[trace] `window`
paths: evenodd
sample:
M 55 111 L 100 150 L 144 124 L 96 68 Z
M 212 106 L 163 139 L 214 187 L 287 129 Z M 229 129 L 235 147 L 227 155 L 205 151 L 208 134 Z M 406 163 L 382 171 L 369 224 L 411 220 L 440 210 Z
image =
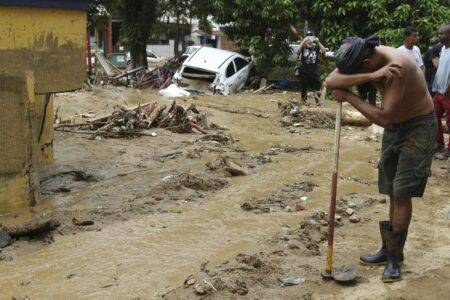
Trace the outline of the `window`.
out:
M 228 66 L 226 70 L 226 76 L 227 78 L 232 76 L 236 73 L 235 68 L 233 61 L 231 61 Z
M 250 63 L 246 60 L 242 58 L 239 57 L 234 60 L 235 62 L 237 71 L 241 70 L 243 68 L 249 64 Z

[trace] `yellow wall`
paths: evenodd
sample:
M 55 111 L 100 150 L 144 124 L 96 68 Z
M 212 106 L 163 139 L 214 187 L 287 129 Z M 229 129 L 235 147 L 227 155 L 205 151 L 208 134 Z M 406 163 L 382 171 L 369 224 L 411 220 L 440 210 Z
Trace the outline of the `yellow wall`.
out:
M 36 93 L 40 94 L 75 90 L 81 87 L 86 73 L 86 57 L 87 33 L 86 12 L 79 10 L 53 9 L 41 8 L 0 7 L 0 54 L 2 58 L 0 62 L 0 69 L 13 73 L 19 70 L 34 70 L 36 80 Z
M 45 163 L 51 162 L 53 155 L 53 100 L 51 96 L 47 109 L 46 120 L 40 140 L 39 137 L 44 111 L 46 94 L 74 90 L 81 87 L 86 75 L 86 13 L 80 10 L 7 7 L 1 6 L 0 11 L 0 152 L 0 214 L 17 208 L 35 204 L 39 199 L 39 191 L 38 162 Z

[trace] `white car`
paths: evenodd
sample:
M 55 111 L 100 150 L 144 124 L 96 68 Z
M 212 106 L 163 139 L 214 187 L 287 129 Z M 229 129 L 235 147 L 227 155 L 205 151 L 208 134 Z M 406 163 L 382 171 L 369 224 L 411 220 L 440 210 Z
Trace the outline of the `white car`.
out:
M 192 46 L 188 46 L 183 54 L 183 56 L 188 57 L 192 55 L 196 51 L 202 47 L 201 45 L 194 45 Z
M 156 64 L 164 60 L 166 58 L 157 54 L 151 50 L 147 49 L 146 51 L 147 61 L 148 64 Z M 127 52 L 127 62 L 128 64 L 131 60 L 131 56 L 130 52 Z
M 245 84 L 252 66 L 253 65 L 250 59 L 238 53 L 209 47 L 202 46 L 186 59 L 180 68 L 174 75 L 173 81 L 177 86 L 186 90 L 209 94 L 220 94 L 227 95 L 239 91 Z

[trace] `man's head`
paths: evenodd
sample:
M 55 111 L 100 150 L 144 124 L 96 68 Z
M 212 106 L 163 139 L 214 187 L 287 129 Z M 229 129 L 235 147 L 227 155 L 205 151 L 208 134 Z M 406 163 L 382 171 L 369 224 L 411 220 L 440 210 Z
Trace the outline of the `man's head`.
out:
M 366 39 L 363 39 L 359 37 L 350 37 L 345 39 L 336 53 L 336 65 L 339 71 L 344 74 L 351 74 L 355 73 L 368 72 L 376 69 L 379 63 L 374 59 L 373 55 L 375 51 L 375 47 L 381 45 L 377 36 L 372 36 Z
M 306 37 L 308 40 L 306 44 L 309 48 L 313 47 L 315 44 L 316 37 L 314 33 L 312 31 L 309 31 L 306 33 Z
M 412 47 L 419 44 L 419 33 L 415 28 L 411 27 L 406 27 L 404 30 L 404 44 L 406 48 L 410 49 L 414 48 Z
M 438 32 L 439 39 L 443 45 L 444 44 L 447 48 L 448 47 L 450 46 L 450 23 L 447 24 L 442 26 L 441 27 L 439 30 L 439 34 Z
M 440 41 L 438 37 L 434 37 L 430 39 L 430 43 L 429 44 L 430 48 L 431 48 L 437 45 Z

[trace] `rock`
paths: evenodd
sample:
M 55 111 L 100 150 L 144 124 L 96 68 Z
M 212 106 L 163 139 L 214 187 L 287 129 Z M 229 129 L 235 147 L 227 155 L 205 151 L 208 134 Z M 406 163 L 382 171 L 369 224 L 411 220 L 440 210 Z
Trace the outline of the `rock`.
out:
M 356 215 L 352 215 L 349 219 L 350 222 L 354 223 L 358 223 L 362 220 L 361 219 L 360 217 Z
M 281 123 L 285 126 L 289 126 L 292 125 L 292 120 L 289 116 L 285 116 L 281 119 Z
M 352 216 L 354 214 L 354 210 L 353 209 L 349 207 L 350 208 L 345 209 L 347 210 L 345 211 L 348 216 Z
M 298 241 L 294 240 L 290 240 L 290 242 L 289 240 L 287 244 L 288 248 L 289 249 L 300 249 L 301 245 Z
M 256 269 L 260 269 L 263 264 L 261 260 L 261 259 L 256 256 L 244 254 L 241 253 L 236 256 L 235 259 L 238 262 L 252 267 Z
M 210 292 L 212 288 L 208 285 L 201 283 L 203 284 L 198 284 L 194 286 L 194 292 L 198 295 L 205 295 L 209 292 Z
M 351 208 L 356 208 L 356 204 L 352 202 L 348 202 L 348 207 Z
M 228 289 L 231 293 L 240 295 L 242 296 L 247 294 L 249 290 L 245 282 L 240 280 L 235 280 L 237 281 L 228 288 Z
M 340 215 L 336 214 L 335 217 L 336 222 L 337 221 L 341 221 L 342 219 L 342 217 Z
M 4 261 L 8 262 L 13 261 L 13 257 L 8 255 L 2 254 L 0 254 L 0 261 Z
M 196 282 L 196 278 L 192 274 L 188 276 L 184 282 L 184 284 L 183 284 L 185 288 L 195 284 Z
M 379 203 L 383 204 L 387 202 L 387 199 L 385 198 L 380 198 L 379 201 Z
M 0 248 L 4 248 L 12 244 L 12 239 L 10 235 L 5 231 L 4 230 L 0 230 Z
M 304 204 L 300 203 L 297 203 L 295 206 L 295 210 L 297 211 L 301 211 L 305 210 L 305 208 Z

